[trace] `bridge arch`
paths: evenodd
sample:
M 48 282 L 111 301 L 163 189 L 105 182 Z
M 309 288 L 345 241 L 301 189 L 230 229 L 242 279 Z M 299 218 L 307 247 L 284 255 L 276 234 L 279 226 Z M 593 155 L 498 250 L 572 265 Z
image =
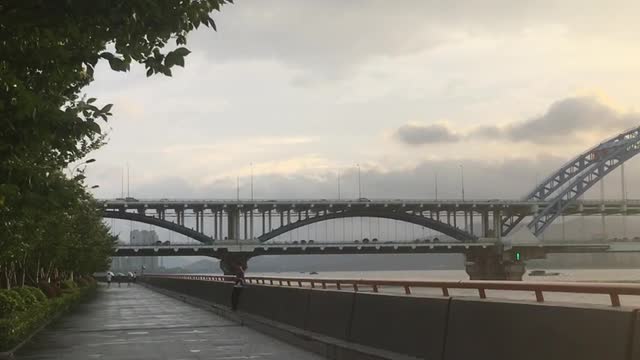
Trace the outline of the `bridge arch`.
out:
M 400 221 L 422 226 L 439 232 L 462 242 L 475 242 L 477 237 L 469 233 L 451 225 L 426 217 L 403 212 L 391 211 L 367 210 L 344 210 L 346 211 L 333 212 L 293 222 L 275 229 L 258 237 L 259 241 L 264 242 L 291 231 L 295 229 L 319 222 L 336 219 L 359 217 L 363 217 L 382 218 Z
M 527 226 L 535 236 L 539 236 L 561 213 L 566 207 L 621 164 L 640 153 L 640 127 L 635 127 L 606 140 L 575 157 L 545 179 L 523 198 L 523 200 L 546 200 L 550 203 L 532 218 Z M 512 214 L 502 218 L 502 235 L 507 235 L 526 217 L 521 214 Z
M 155 217 L 143 215 L 136 213 L 121 211 L 102 211 L 103 218 L 119 219 L 124 220 L 129 220 L 143 223 L 160 227 L 186 236 L 203 243 L 209 243 L 214 240 L 210 237 L 197 231 L 175 223 Z

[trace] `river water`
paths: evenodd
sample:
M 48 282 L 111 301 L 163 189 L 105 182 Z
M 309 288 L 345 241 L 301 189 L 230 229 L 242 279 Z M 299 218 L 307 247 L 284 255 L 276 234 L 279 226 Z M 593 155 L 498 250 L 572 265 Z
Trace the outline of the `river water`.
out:
M 362 279 L 401 280 L 469 280 L 465 270 L 420 270 L 418 271 L 362 271 L 322 272 L 315 274 L 292 272 L 266 273 L 249 273 L 248 276 L 298 277 Z M 558 272 L 558 276 L 524 276 L 523 281 L 548 282 L 560 281 L 565 282 L 640 282 L 640 269 L 567 269 L 557 270 L 547 269 L 546 272 Z M 585 304 L 610 305 L 609 295 L 550 293 L 544 293 L 545 301 L 550 302 L 574 303 Z M 524 292 L 491 290 L 487 292 L 487 298 L 535 301 L 535 296 L 533 292 Z M 640 307 L 640 296 L 620 296 L 622 306 Z M 476 290 L 454 289 L 449 291 L 452 296 L 479 297 Z M 441 289 L 412 289 L 413 294 L 420 295 L 441 295 Z M 391 293 L 403 293 L 403 288 L 387 288 L 380 291 Z

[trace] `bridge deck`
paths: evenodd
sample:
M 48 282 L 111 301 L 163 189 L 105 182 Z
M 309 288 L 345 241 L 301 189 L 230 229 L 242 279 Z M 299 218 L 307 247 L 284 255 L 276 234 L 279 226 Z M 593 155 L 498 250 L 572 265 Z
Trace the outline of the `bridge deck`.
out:
M 71 314 L 60 319 L 35 337 L 16 355 L 17 359 L 213 359 L 322 359 L 317 356 L 217 316 L 205 310 L 200 309 L 137 285 L 129 287 L 123 284 L 121 289 L 116 285 L 109 288 L 101 288 L 97 298 L 81 306 Z

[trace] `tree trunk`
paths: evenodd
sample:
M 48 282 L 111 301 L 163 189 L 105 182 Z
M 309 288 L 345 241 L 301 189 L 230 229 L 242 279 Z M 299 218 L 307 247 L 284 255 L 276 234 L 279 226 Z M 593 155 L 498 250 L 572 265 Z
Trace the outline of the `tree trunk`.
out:
M 20 286 L 24 288 L 26 276 L 27 270 L 27 257 L 26 252 L 23 258 L 21 278 Z
M 38 257 L 36 267 L 35 285 L 39 284 L 40 270 L 41 272 L 40 265 L 40 257 Z

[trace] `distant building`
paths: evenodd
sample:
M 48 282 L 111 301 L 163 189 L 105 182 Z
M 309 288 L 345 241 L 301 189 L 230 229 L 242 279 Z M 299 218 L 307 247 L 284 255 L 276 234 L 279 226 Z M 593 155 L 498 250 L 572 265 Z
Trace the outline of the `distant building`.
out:
M 157 234 L 154 230 L 134 230 L 130 232 L 130 245 L 138 245 L 142 246 L 147 245 L 152 245 L 159 241 L 159 238 Z
M 145 267 L 145 272 L 153 272 L 159 269 L 159 257 L 114 257 L 112 260 L 111 270 L 115 272 L 123 272 L 123 273 L 136 271 L 140 273 L 143 266 Z M 136 245 L 140 246 L 153 245 L 160 239 L 154 230 L 134 230 L 130 232 L 130 245 Z

